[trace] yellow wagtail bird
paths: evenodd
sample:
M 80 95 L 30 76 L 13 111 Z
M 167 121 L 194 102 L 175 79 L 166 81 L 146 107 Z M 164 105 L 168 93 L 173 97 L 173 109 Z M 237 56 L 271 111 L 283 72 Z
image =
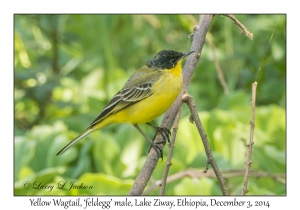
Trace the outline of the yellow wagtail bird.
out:
M 153 120 L 165 112 L 173 103 L 182 89 L 183 78 L 182 75 L 182 60 L 195 51 L 191 51 L 186 53 L 182 53 L 170 50 L 162 50 L 156 54 L 154 58 L 149 62 L 133 74 L 126 83 L 124 87 L 111 99 L 97 118 L 91 123 L 87 129 L 62 149 L 57 155 L 61 155 L 77 142 L 90 133 L 112 124 L 119 123 L 132 123 L 137 130 L 144 136 L 159 155 L 158 151 L 159 149 L 162 158 L 162 152 L 161 148 L 148 138 L 144 132 L 140 128 L 137 124 L 145 123 L 155 128 L 157 132 L 161 132 L 165 140 L 165 136 L 169 139 L 170 131 L 166 128 L 157 127 L 149 122 Z

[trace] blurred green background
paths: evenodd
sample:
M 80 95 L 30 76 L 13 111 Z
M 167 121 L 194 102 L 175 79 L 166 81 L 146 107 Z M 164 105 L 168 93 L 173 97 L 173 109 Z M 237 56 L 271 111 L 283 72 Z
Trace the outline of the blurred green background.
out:
M 55 156 L 58 151 L 81 132 L 95 119 L 112 96 L 121 89 L 132 73 L 153 58 L 159 50 L 168 49 L 183 52 L 190 51 L 191 43 L 189 36 L 199 15 L 69 15 L 15 15 L 14 48 L 14 108 L 15 112 L 14 127 L 14 195 L 126 195 L 143 165 L 149 145 L 132 125 L 112 125 L 91 134 L 82 140 L 61 156 Z M 241 30 L 229 18 L 217 15 L 210 26 L 208 37 L 215 47 L 205 44 L 198 64 L 189 87 L 189 93 L 194 97 L 215 158 L 220 169 L 227 172 L 240 171 L 244 169 L 246 158 L 246 144 L 249 140 L 251 112 L 251 83 L 258 81 L 256 117 L 252 170 L 259 173 L 263 172 L 268 175 L 249 177 L 249 195 L 285 195 L 286 145 L 286 15 L 235 15 L 254 35 L 253 41 L 240 34 Z M 170 171 L 170 175 L 192 168 L 203 171 L 206 160 L 204 149 L 195 126 L 188 121 L 189 111 L 184 104 Z M 186 176 L 167 184 L 166 195 L 222 195 L 217 179 Z M 243 177 L 232 175 L 226 178 L 229 193 L 233 195 L 241 195 Z M 230 93 L 225 94 L 217 75 L 213 54 L 213 48 L 223 72 Z M 164 161 L 159 162 L 150 181 L 149 186 L 162 177 L 168 151 L 166 145 L 164 153 Z M 67 185 L 76 180 L 76 185 L 94 186 L 90 189 L 78 189 L 64 190 L 55 188 L 61 181 L 66 181 Z M 154 130 L 148 126 L 140 125 L 149 137 L 154 136 Z M 146 195 L 159 195 L 159 189 L 149 191 Z M 53 190 L 41 188 L 51 185 L 56 186 Z M 154 122 L 159 126 L 162 116 Z M 32 184 L 25 186 L 25 181 Z

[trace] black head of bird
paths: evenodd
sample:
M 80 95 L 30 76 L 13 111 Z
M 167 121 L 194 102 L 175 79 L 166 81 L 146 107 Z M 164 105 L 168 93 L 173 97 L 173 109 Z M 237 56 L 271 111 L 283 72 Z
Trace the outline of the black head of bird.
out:
M 195 51 L 191 51 L 186 53 L 177 52 L 172 50 L 163 50 L 159 52 L 158 52 L 152 60 L 147 63 L 147 66 L 151 69 L 155 70 L 162 69 L 171 69 L 175 67 L 178 62 L 179 61 L 183 59 Z

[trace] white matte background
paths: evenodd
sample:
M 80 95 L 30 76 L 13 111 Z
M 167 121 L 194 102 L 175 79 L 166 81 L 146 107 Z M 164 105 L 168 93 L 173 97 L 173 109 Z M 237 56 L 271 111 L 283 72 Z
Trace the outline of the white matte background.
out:
M 66 0 L 60 0 L 42 1 L 32 0 L 20 1 L 12 0 L 10 1 L 1 1 L 0 6 L 0 59 L 1 63 L 0 68 L 0 100 L 1 132 L 0 139 L 1 143 L 0 162 L 1 173 L 0 184 L 1 209 L 15 209 L 19 207 L 22 209 L 40 209 L 44 207 L 31 207 L 29 198 L 36 199 L 39 197 L 15 197 L 13 192 L 14 148 L 14 84 L 14 62 L 13 58 L 14 54 L 13 41 L 14 30 L 13 19 L 15 13 L 99 13 L 170 13 L 174 14 L 181 13 L 238 13 L 242 14 L 246 13 L 276 13 L 287 14 L 287 107 L 287 196 L 251 197 L 243 197 L 239 196 L 237 200 L 269 200 L 270 204 L 270 209 L 281 209 L 286 208 L 295 209 L 299 208 L 299 190 L 300 184 L 299 180 L 300 140 L 298 132 L 299 131 L 300 83 L 299 50 L 299 25 L 300 19 L 298 5 L 295 1 L 272 1 L 268 0 L 236 1 L 206 1 L 202 0 L 184 1 L 171 0 L 159 1 L 155 0 L 141 1 L 134 0 L 124 1 L 108 0 L 110 1 L 95 1 L 87 0 L 78 2 Z M 212 198 L 220 200 L 233 200 L 234 197 L 224 198 L 226 197 L 203 197 L 203 199 L 208 201 Z M 208 209 L 236 209 L 241 207 L 211 207 Z M 163 200 L 175 200 L 179 197 L 164 197 Z M 265 207 L 254 207 L 250 209 L 268 209 Z M 42 197 L 43 200 L 52 200 L 52 197 Z M 90 207 L 87 209 L 101 209 L 101 207 Z M 124 199 L 121 197 L 113 197 L 113 200 Z M 184 209 L 195 209 L 195 207 L 184 207 Z M 67 209 L 84 209 L 79 207 L 76 208 L 70 207 Z M 156 209 L 168 209 L 168 207 L 160 207 Z M 140 207 L 130 208 L 131 209 L 142 209 Z M 63 197 L 65 201 L 71 197 Z M 135 197 L 131 197 L 130 200 L 134 201 Z M 62 207 L 55 207 L 61 209 L 65 209 Z M 198 199 L 194 195 L 192 198 Z M 181 209 L 178 207 L 171 209 Z

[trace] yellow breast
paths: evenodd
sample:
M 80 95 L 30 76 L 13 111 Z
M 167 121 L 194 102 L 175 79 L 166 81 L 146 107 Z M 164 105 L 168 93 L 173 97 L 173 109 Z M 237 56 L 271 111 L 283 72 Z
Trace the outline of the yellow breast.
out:
M 176 99 L 181 90 L 182 86 L 183 78 L 182 80 L 182 75 L 181 60 L 173 69 L 167 70 L 161 70 L 165 72 L 156 82 L 153 86 L 153 90 L 154 94 L 138 103 L 128 108 L 128 115 L 132 119 L 134 119 L 134 124 L 150 122 L 159 116 L 166 112 Z

